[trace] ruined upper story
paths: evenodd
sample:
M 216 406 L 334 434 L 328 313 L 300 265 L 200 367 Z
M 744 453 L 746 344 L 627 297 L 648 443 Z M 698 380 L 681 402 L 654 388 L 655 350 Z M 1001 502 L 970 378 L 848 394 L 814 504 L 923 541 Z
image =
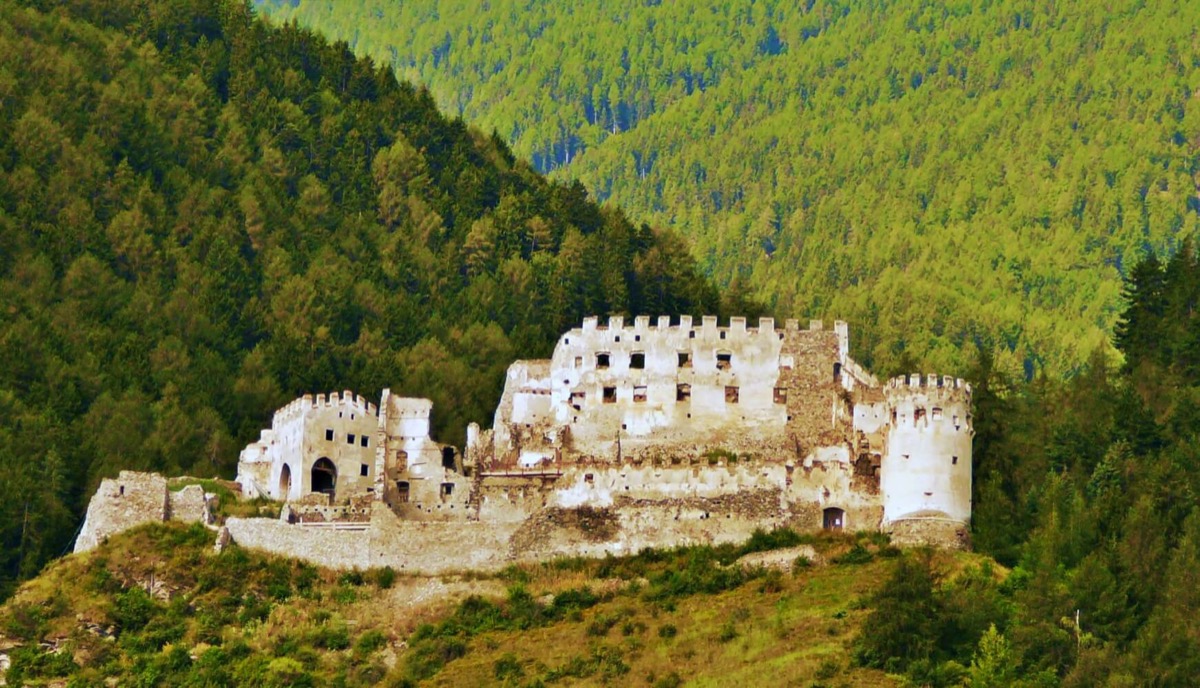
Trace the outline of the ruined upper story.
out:
M 777 329 L 773 318 L 760 319 L 756 328 L 737 316 L 722 327 L 715 316 L 706 316 L 696 324 L 691 317 L 639 317 L 627 325 L 623 317 L 611 317 L 604 326 L 594 317 L 561 336 L 550 361 L 519 361 L 510 368 L 504 395 L 495 418 L 495 459 L 500 463 L 532 464 L 553 459 L 612 461 L 664 451 L 683 453 L 715 449 L 799 452 L 847 439 L 851 431 L 851 400 L 878 388 L 878 382 L 849 357 L 849 327 L 839 320 L 830 331 L 818 320 L 802 330 L 794 319 Z

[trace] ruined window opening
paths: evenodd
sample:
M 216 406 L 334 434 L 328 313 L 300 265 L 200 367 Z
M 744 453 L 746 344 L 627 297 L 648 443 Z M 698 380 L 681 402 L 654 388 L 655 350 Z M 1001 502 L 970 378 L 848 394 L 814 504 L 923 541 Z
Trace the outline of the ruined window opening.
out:
M 583 360 L 582 356 L 576 356 L 574 360 L 574 368 L 580 368 L 583 364 Z
M 728 403 L 738 403 L 739 399 L 739 388 L 735 386 L 725 386 L 725 401 Z
M 325 437 L 326 441 L 334 441 L 334 429 L 326 429 Z
M 339 411 L 338 417 L 341 418 L 343 417 L 343 412 Z
M 365 448 L 369 446 L 369 436 L 364 435 L 360 437 L 360 446 Z
M 724 339 L 726 338 L 726 331 L 722 329 L 719 333 L 719 338 L 723 340 Z
M 446 469 L 455 469 L 456 464 L 455 459 L 455 450 L 451 447 L 443 447 L 442 452 L 442 467 Z
M 351 413 L 350 415 L 350 419 L 353 420 L 355 419 L 355 414 Z
M 676 384 L 676 401 L 691 401 L 691 384 Z M 690 414 L 688 418 L 692 418 Z
M 774 397 L 773 399 L 775 404 L 786 404 L 788 392 L 787 388 L 777 387 L 774 390 Z
M 728 352 L 717 352 L 717 366 L 718 370 L 729 370 L 731 367 L 732 357 L 732 353 Z
M 958 461 L 958 457 L 956 456 L 952 456 L 952 465 L 957 465 Z
M 689 333 L 689 339 L 694 339 L 696 334 L 694 330 L 690 330 Z
M 589 484 L 594 484 L 594 475 L 591 473 L 586 473 L 584 477 L 585 483 L 591 485 Z
M 635 342 L 640 342 L 640 335 L 635 335 Z
M 894 408 L 892 411 L 892 416 L 891 421 L 892 425 L 896 425 L 897 423 L 897 412 Z
M 119 496 L 123 496 L 125 492 L 125 486 L 120 484 L 119 489 Z
M 635 386 L 633 392 L 633 402 L 645 402 L 647 399 L 647 386 Z
M 959 426 L 959 419 L 957 414 L 956 414 L 952 416 L 952 421 L 955 426 Z
M 570 340 L 569 338 L 565 338 L 564 340 L 564 344 L 568 345 L 570 344 Z
M 442 483 L 440 487 L 440 492 L 443 502 L 447 501 L 452 495 L 454 486 L 453 483 Z
M 621 429 L 623 430 L 627 430 L 627 424 L 623 423 L 622 424 Z
M 836 383 L 841 381 L 842 371 L 842 364 L 839 362 L 835 362 L 833 366 L 833 381 Z
M 570 397 L 572 406 L 576 411 L 581 410 L 585 397 L 585 392 L 572 392 Z
M 364 463 L 360 465 L 360 476 L 365 477 L 369 476 L 369 465 Z
M 678 368 L 690 368 L 692 365 L 692 357 L 691 352 L 678 352 Z
M 924 419 L 926 413 L 924 408 L 917 408 L 914 412 L 914 423 L 919 422 Z
M 605 369 L 609 368 L 610 362 L 610 353 L 596 353 L 596 365 L 597 369 Z
M 334 494 L 336 488 L 337 472 L 336 466 L 328 457 L 322 457 L 315 462 L 311 471 L 311 491 L 314 493 Z
M 621 339 L 619 335 L 613 338 L 616 343 L 618 343 L 622 340 Z
M 943 414 L 942 409 L 936 407 L 932 409 L 931 416 L 932 420 L 937 421 L 941 421 Z
M 844 510 L 834 507 L 830 507 L 823 510 L 823 526 L 824 530 L 839 531 L 843 530 L 845 514 Z
M 291 470 L 289 464 L 284 464 L 281 470 L 279 485 L 279 494 L 282 498 L 286 499 L 290 493 L 291 483 Z
M 645 369 L 645 352 L 635 352 L 631 354 L 630 367 L 632 369 Z
M 616 403 L 616 387 L 603 387 L 603 403 L 607 404 Z
M 356 440 L 356 435 L 352 433 L 348 433 L 347 436 L 347 444 L 354 445 Z

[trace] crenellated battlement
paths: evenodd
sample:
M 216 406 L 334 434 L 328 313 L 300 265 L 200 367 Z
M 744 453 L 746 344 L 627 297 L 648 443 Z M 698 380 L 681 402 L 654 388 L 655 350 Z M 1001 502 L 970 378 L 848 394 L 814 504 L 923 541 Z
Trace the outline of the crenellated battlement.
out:
M 971 396 L 971 385 L 960 378 L 945 376 L 912 374 L 892 378 L 886 383 L 885 394 L 899 396 L 916 392 L 927 394 L 935 394 L 942 392 L 948 395 L 960 395 L 969 400 Z
M 760 317 L 755 327 L 745 317 L 733 316 L 722 326 L 716 315 L 703 315 L 697 324 L 691 316 L 680 316 L 676 319 L 665 315 L 654 317 L 637 315 L 629 325 L 624 316 L 610 316 L 603 325 L 599 317 L 593 316 L 584 318 L 581 326 L 564 334 L 562 339 L 566 344 L 582 335 L 586 341 L 595 341 L 592 337 L 598 336 L 603 337 L 602 344 L 630 334 L 634 337 L 633 341 L 640 341 L 639 336 L 657 333 L 670 333 L 693 332 L 695 337 L 703 340 L 716 339 L 732 342 L 749 341 L 756 337 L 781 337 L 784 333 L 827 332 L 822 320 L 810 320 L 806 329 L 801 329 L 799 320 L 793 319 L 786 320 L 783 328 L 777 328 L 775 319 L 771 317 Z M 833 331 L 840 339 L 848 342 L 848 324 L 837 320 Z
M 335 391 L 328 394 L 306 394 L 298 398 L 276 411 L 273 417 L 272 427 L 277 429 L 281 426 L 301 417 L 310 410 L 326 408 L 337 408 L 350 412 L 366 415 L 378 416 L 378 409 L 374 403 L 369 402 L 361 395 L 356 395 L 348 389 L 339 394 Z

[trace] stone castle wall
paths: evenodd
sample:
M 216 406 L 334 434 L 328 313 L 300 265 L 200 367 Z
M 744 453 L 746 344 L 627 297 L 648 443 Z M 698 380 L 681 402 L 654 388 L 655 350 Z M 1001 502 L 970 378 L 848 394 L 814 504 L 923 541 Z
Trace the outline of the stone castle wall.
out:
M 149 523 L 160 523 L 170 520 L 209 523 L 211 519 L 207 496 L 199 485 L 191 485 L 173 493 L 169 488 L 167 479 L 158 474 L 129 471 L 121 471 L 116 479 L 104 479 L 90 501 L 84 523 L 75 543 L 74 552 L 83 552 L 95 548 L 107 538 L 129 529 Z

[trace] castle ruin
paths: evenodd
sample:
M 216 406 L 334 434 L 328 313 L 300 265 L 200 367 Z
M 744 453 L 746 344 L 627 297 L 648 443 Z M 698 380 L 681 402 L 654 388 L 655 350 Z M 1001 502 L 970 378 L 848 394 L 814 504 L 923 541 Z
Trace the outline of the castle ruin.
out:
M 787 526 L 800 530 L 868 530 L 889 532 L 897 543 L 965 547 L 971 512 L 971 386 L 956 378 L 914 375 L 881 383 L 850 358 L 848 325 L 787 321 L 781 329 L 766 317 L 755 328 L 736 316 L 722 326 L 715 317 L 642 317 L 628 325 L 623 318 L 589 319 L 560 337 L 551 359 L 513 362 L 490 431 L 470 425 L 463 452 L 430 439 L 431 401 L 399 397 L 384 389 L 378 406 L 349 392 L 303 397 L 277 411 L 269 428 L 240 455 L 237 481 L 245 494 L 285 502 L 281 519 L 229 519 L 226 527 L 235 542 L 340 568 L 382 566 L 427 573 L 469 568 L 497 568 L 511 562 L 559 556 L 632 553 L 646 547 L 740 541 L 757 529 Z

